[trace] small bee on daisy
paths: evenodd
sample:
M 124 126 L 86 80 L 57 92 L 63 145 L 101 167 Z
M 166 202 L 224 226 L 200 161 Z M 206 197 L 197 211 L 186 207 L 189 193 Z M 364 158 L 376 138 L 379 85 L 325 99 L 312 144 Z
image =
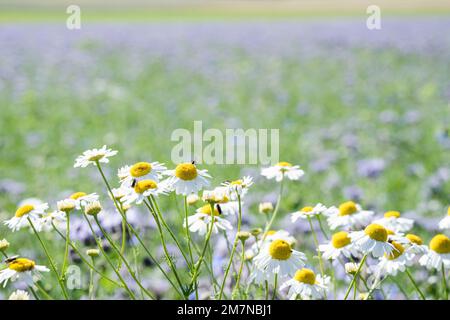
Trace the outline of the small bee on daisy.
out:
M 106 145 L 99 149 L 93 149 L 84 151 L 82 155 L 78 156 L 75 161 L 74 168 L 81 167 L 83 168 L 86 167 L 90 164 L 97 165 L 97 162 L 104 163 L 108 163 L 109 161 L 109 157 L 116 155 L 118 151 L 110 149 L 107 149 Z
M 319 215 L 323 213 L 327 210 L 326 206 L 320 203 L 317 204 L 317 205 L 313 207 L 311 206 L 307 206 L 291 214 L 291 220 L 294 224 L 299 218 L 304 219 L 312 218 L 313 217 Z
M 443 267 L 449 270 L 450 266 L 450 240 L 445 234 L 439 234 L 432 238 L 429 244 L 429 250 L 420 258 L 419 263 L 424 266 L 428 269 L 437 269 L 439 270 Z
M 348 233 L 344 231 L 336 233 L 332 235 L 330 243 L 326 244 L 319 245 L 319 250 L 324 253 L 322 255 L 324 259 L 329 259 L 334 260 L 338 258 L 338 257 L 342 255 L 348 258 L 355 257 L 359 256 L 358 252 L 355 247 L 352 243 L 351 239 Z
M 409 255 L 405 255 L 406 251 L 405 247 L 401 244 L 397 242 L 391 242 L 394 249 L 390 254 L 386 254 L 379 259 L 379 263 L 372 268 L 374 273 L 377 277 L 389 275 L 396 276 L 398 272 L 404 272 L 407 267 L 412 265 L 412 261 Z
M 49 207 L 47 203 L 43 203 L 41 204 L 25 204 L 19 207 L 16 211 L 14 217 L 10 219 L 5 221 L 4 224 L 8 226 L 13 232 L 25 227 L 29 226 L 28 218 L 33 223 L 38 231 L 40 231 L 39 227 L 40 225 L 39 220 L 41 216 L 45 214 L 45 212 Z
M 286 177 L 290 180 L 299 180 L 303 176 L 305 172 L 299 168 L 301 167 L 297 165 L 293 165 L 288 162 L 280 162 L 275 165 L 261 170 L 261 175 L 265 176 L 268 179 L 275 179 L 278 183 Z
M 396 211 L 387 211 L 384 215 L 384 217 L 380 219 L 373 221 L 373 223 L 379 224 L 383 226 L 396 232 L 405 232 L 411 230 L 413 226 L 414 222 L 412 219 L 410 219 L 404 218 L 400 216 L 400 212 Z
M 230 222 L 220 217 L 220 205 L 214 205 L 214 211 L 213 215 L 214 217 L 212 220 L 211 213 L 211 204 L 207 204 L 197 209 L 195 214 L 188 217 L 184 222 L 184 226 L 186 226 L 186 222 L 191 232 L 197 232 L 201 236 L 205 236 L 210 227 L 211 221 L 213 221 L 213 232 L 218 233 L 219 229 L 224 230 L 232 230 L 233 228 Z
M 317 277 L 313 270 L 307 268 L 303 268 L 296 271 L 294 277 L 290 279 L 285 282 L 280 286 L 280 291 L 289 287 L 288 294 L 291 300 L 296 300 L 299 296 L 302 300 L 317 299 L 323 298 L 328 290 L 328 286 L 330 281 L 330 278 L 326 276 L 323 279 L 319 274 Z
M 374 213 L 371 211 L 363 210 L 360 205 L 352 201 L 348 201 L 340 204 L 339 208 L 333 207 L 329 208 L 324 214 L 328 216 L 327 221 L 331 230 L 339 228 L 343 228 L 347 230 L 357 229 L 366 225 L 369 223 Z
M 194 163 L 181 163 L 173 170 L 168 170 L 163 173 L 169 176 L 168 181 L 171 186 L 171 188 L 175 190 L 176 194 L 181 194 L 186 196 L 193 193 L 196 193 L 201 190 L 210 184 L 208 180 L 212 177 L 207 173 L 207 169 L 199 170 Z
M 268 273 L 273 275 L 276 274 L 281 277 L 293 275 L 297 269 L 301 268 L 305 265 L 306 257 L 304 253 L 292 249 L 291 244 L 284 240 L 278 239 L 268 243 L 265 243 L 257 256 L 255 256 L 253 260 L 257 268 Z
M 34 281 L 33 277 L 40 278 L 40 272 L 47 272 L 51 271 L 46 267 L 41 265 L 36 265 L 35 261 L 25 258 L 14 258 L 7 261 L 7 268 L 0 271 L 0 284 L 3 284 L 3 287 L 5 287 L 9 280 L 14 281 L 18 280 L 22 280 L 28 285 L 33 285 Z
M 133 203 L 140 204 L 148 197 L 152 195 L 155 196 L 164 195 L 170 192 L 170 186 L 166 180 L 159 182 L 153 181 L 155 180 L 140 180 L 135 184 L 134 188 L 130 188 L 128 193 L 121 200 L 125 205 L 129 205 Z
M 370 224 L 362 231 L 355 231 L 350 233 L 349 235 L 353 242 L 357 245 L 359 249 L 363 254 L 367 254 L 371 253 L 375 258 L 381 257 L 385 254 L 390 255 L 394 249 L 393 245 L 388 242 L 388 232 L 386 228 L 380 225 L 376 224 Z
M 127 187 L 133 187 L 133 183 L 144 180 L 152 180 L 157 182 L 161 179 L 162 175 L 167 169 L 162 163 L 156 162 L 138 162 L 130 166 L 124 166 L 118 170 L 118 175 L 121 185 Z
M 441 220 L 440 220 L 439 224 L 439 228 L 442 229 L 450 229 L 450 205 L 447 210 L 447 215 Z
M 79 191 L 72 194 L 69 198 L 70 199 L 75 201 L 75 207 L 77 210 L 81 210 L 86 204 L 90 202 L 97 201 L 100 197 L 95 193 L 88 194 L 84 192 Z
M 244 197 L 250 187 L 253 183 L 253 178 L 249 176 L 245 176 L 241 179 L 240 179 L 232 181 L 227 181 L 222 184 L 224 186 L 228 189 L 228 192 L 231 197 L 232 200 L 236 200 L 238 194 L 240 197 Z

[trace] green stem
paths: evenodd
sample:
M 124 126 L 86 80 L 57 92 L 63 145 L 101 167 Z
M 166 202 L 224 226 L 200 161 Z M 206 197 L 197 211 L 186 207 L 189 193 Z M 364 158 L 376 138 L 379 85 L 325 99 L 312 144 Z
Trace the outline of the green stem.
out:
M 120 251 L 123 256 L 125 254 L 126 240 L 126 221 L 123 217 L 122 220 L 121 226 L 122 230 L 122 241 Z M 122 262 L 119 258 L 119 261 L 117 269 L 120 270 L 122 266 Z
M 240 195 L 237 195 L 238 201 L 238 205 L 239 211 L 238 218 L 237 231 L 232 249 L 230 256 L 224 276 L 221 287 L 218 300 L 221 300 L 226 282 L 228 274 L 232 264 L 234 255 L 238 244 L 239 239 L 238 238 L 238 233 L 240 232 L 242 217 L 242 211 L 241 200 Z
M 61 271 L 61 279 L 64 280 L 68 262 L 69 255 L 69 251 L 70 231 L 70 214 L 68 213 L 66 213 L 66 234 L 65 249 L 64 258 Z
M 71 241 L 69 241 L 69 244 L 74 251 L 87 266 L 92 270 L 101 276 L 101 277 L 117 286 L 122 287 L 123 287 L 123 285 L 113 280 L 94 267 L 93 265 L 86 260 L 81 253 L 74 243 Z M 59 235 L 61 238 L 65 240 L 66 238 L 56 227 L 52 221 L 52 225 L 54 229 Z
M 67 301 L 69 298 L 68 294 L 65 287 L 64 283 L 60 277 L 54 262 L 49 253 L 44 243 L 38 233 L 29 217 L 27 219 L 29 223 L 33 230 L 33 231 L 41 245 L 50 264 L 51 268 L 58 280 L 59 286 L 60 286 L 64 296 Z
M 161 212 L 155 197 L 152 194 L 149 199 L 148 199 L 150 203 L 155 210 L 155 212 L 158 216 L 160 221 L 165 228 L 167 230 L 177 246 L 185 261 L 189 269 L 193 268 L 192 267 L 192 262 L 190 262 L 181 245 L 174 233 L 170 227 L 166 222 Z M 192 256 L 191 257 L 191 261 L 193 261 Z M 190 246 L 189 245 L 189 250 L 191 250 Z M 192 255 L 191 251 L 189 255 Z
M 130 289 L 120 274 L 116 269 L 113 263 L 104 250 L 101 242 L 95 233 L 91 223 L 86 215 L 86 214 L 83 213 L 83 215 L 88 224 L 92 234 L 96 242 L 97 246 L 100 250 L 107 261 L 109 265 L 110 265 L 114 272 L 122 283 L 124 288 L 128 293 L 133 300 L 135 300 L 136 299 L 134 294 Z
M 185 225 L 186 239 L 189 253 L 191 264 L 194 264 L 193 254 L 192 252 L 191 243 L 192 241 L 188 224 L 188 211 L 187 196 L 184 196 L 184 207 L 185 221 Z
M 442 279 L 442 283 L 444 290 L 444 296 L 445 300 L 448 300 L 448 291 L 446 279 L 444 263 L 442 261 L 441 265 Z
M 238 292 L 240 291 L 239 284 L 240 286 L 240 281 L 243 269 L 243 267 L 245 263 L 245 246 L 244 242 L 240 242 L 242 243 L 242 250 L 241 261 L 237 277 L 235 287 L 236 288 L 232 291 Z
M 322 224 L 322 222 L 320 218 L 320 215 L 316 215 L 317 219 L 319 223 L 320 228 L 322 233 L 327 240 L 329 239 L 328 235 L 324 228 Z
M 94 300 L 94 273 L 93 269 L 90 269 L 89 287 L 88 294 L 90 300 Z M 91 257 L 92 261 L 92 265 L 94 265 L 94 259 L 95 258 Z
M 213 230 L 214 218 L 214 209 L 215 211 L 213 204 L 210 204 L 211 210 L 211 221 L 210 226 L 208 231 L 203 249 L 198 262 L 194 267 L 194 270 L 190 287 L 191 289 L 193 286 L 197 287 L 197 280 L 199 273 L 200 268 L 203 261 L 211 236 Z
M 161 266 L 148 249 L 139 235 L 136 231 L 126 219 L 126 216 L 114 197 L 112 199 L 116 208 L 126 222 L 128 228 L 138 240 L 141 246 L 143 247 L 151 261 L 156 265 L 161 272 L 166 278 L 178 294 L 184 297 L 184 294 L 180 291 Z M 113 194 L 112 190 L 106 178 L 99 162 L 96 161 L 97 167 L 108 190 L 109 194 Z
M 344 300 L 347 300 L 347 298 L 359 274 L 367 258 L 368 254 L 365 254 L 362 259 L 356 272 L 347 290 L 345 295 Z
M 413 278 L 408 269 L 406 269 L 405 272 L 415 288 L 422 300 L 426 300 L 425 296 L 424 295 Z
M 310 216 L 307 216 L 307 220 L 308 220 L 313 237 L 314 243 L 315 244 L 318 255 L 319 261 L 319 266 L 322 278 L 325 279 L 325 275 L 322 257 L 321 251 L 319 249 L 319 244 L 316 233 L 313 226 Z
M 139 287 L 144 291 L 147 296 L 154 300 L 155 298 L 148 290 L 143 287 L 143 286 L 137 278 L 133 270 L 124 256 L 121 254 L 120 250 L 109 236 L 108 234 L 101 225 L 99 221 L 97 216 L 93 216 L 94 220 L 98 226 L 100 230 L 111 246 L 116 252 L 122 260 L 125 265 L 126 268 L 131 276 Z
M 274 280 L 274 291 L 272 296 L 272 300 L 275 300 L 277 293 L 278 279 L 278 275 L 277 273 L 273 276 L 275 277 Z
M 43 295 L 44 295 L 47 300 L 54 300 L 53 297 L 50 296 L 38 283 L 39 282 L 35 282 L 34 284 L 42 294 Z
M 284 183 L 284 179 L 282 179 L 280 183 L 280 189 L 275 208 L 271 218 L 269 222 L 266 226 L 264 230 L 263 236 L 263 240 L 264 240 L 274 221 L 276 217 L 279 210 L 280 205 L 282 196 Z
M 161 224 L 156 213 L 156 211 L 153 207 L 151 203 L 151 199 L 149 197 L 148 199 L 149 203 L 146 203 L 148 202 L 144 200 L 144 202 L 148 209 L 152 215 L 155 221 L 160 235 L 161 241 L 166 258 L 168 264 L 172 271 L 181 290 L 183 291 L 183 285 L 177 272 L 177 269 L 171 258 L 167 248 Z M 186 298 L 185 294 L 184 297 Z

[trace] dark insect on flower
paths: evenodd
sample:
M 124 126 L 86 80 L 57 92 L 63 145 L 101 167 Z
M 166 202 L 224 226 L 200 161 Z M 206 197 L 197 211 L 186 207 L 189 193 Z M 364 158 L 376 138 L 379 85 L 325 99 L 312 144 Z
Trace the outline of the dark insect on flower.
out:
M 135 179 L 133 179 L 131 185 L 132 189 L 133 188 L 136 186 L 137 180 Z
M 219 204 L 217 204 L 216 207 L 218 211 L 219 215 L 222 215 L 222 210 Z
M 17 255 L 13 256 L 12 256 L 6 259 L 5 258 L 5 263 L 8 264 L 12 263 L 13 262 L 20 257 Z
M 192 160 L 191 163 L 193 165 L 195 165 L 195 160 Z

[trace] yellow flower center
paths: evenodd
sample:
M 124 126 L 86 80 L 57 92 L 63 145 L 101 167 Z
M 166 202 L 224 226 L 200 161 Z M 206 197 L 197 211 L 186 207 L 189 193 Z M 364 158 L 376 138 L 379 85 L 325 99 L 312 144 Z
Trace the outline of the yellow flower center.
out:
M 447 213 L 450 217 L 450 207 L 449 205 L 447 212 Z
M 390 260 L 394 260 L 396 259 L 403 254 L 404 250 L 404 248 L 400 243 L 396 242 L 395 242 L 390 243 L 394 246 L 394 248 L 390 254 L 388 255 L 385 254 L 385 257 Z
M 243 185 L 243 181 L 240 179 L 233 181 L 229 184 L 234 185 L 240 185 L 238 186 Z
M 194 179 L 198 176 L 197 170 L 195 165 L 191 163 L 184 163 L 177 165 L 177 166 L 175 170 L 175 176 L 182 180 L 189 181 Z
M 70 197 L 71 199 L 76 200 L 87 195 L 85 192 L 77 192 L 73 194 Z
M 97 161 L 101 159 L 106 155 L 102 153 L 100 154 L 99 154 L 92 156 L 89 158 L 87 159 L 90 161 Z
M 157 188 L 157 184 L 155 181 L 151 180 L 147 179 L 149 180 L 144 180 L 137 182 L 134 188 L 135 192 L 141 194 L 150 189 L 155 189 Z
M 313 207 L 309 206 L 305 206 L 307 207 L 304 207 L 300 210 L 303 212 L 311 212 L 313 211 Z
M 267 231 L 266 235 L 269 236 L 274 234 L 277 232 L 274 230 L 270 230 L 268 231 Z
M 389 211 L 385 213 L 384 216 L 386 218 L 392 218 L 390 217 L 399 218 L 400 216 L 400 212 L 396 211 Z
M 137 178 L 137 177 L 141 177 L 151 172 L 152 168 L 151 164 L 146 162 L 139 162 L 135 164 L 130 168 L 130 172 L 131 176 Z
M 343 203 L 339 206 L 339 214 L 340 216 L 344 216 L 353 214 L 358 211 L 356 204 L 352 201 L 348 201 Z
M 410 242 L 418 245 L 422 245 L 423 244 L 423 240 L 418 236 L 413 234 L 407 234 L 406 237 Z
M 288 162 L 280 162 L 276 165 L 278 166 L 283 167 L 292 167 L 292 164 Z
M 442 234 L 437 234 L 430 242 L 429 247 L 434 251 L 440 254 L 446 254 L 450 253 L 450 240 L 447 236 Z
M 296 281 L 311 285 L 314 285 L 316 282 L 316 278 L 315 273 L 311 270 L 306 268 L 302 268 L 302 269 L 296 271 L 294 278 Z
M 349 237 L 347 232 L 343 231 L 342 231 L 334 234 L 333 233 L 332 240 L 332 246 L 338 249 L 347 246 L 351 241 L 350 237 Z
M 205 205 L 200 208 L 200 212 L 208 215 L 211 215 L 211 208 L 209 204 Z M 219 216 L 219 212 L 217 208 L 218 207 L 214 207 L 214 214 L 215 216 Z
M 15 217 L 19 218 L 24 216 L 31 212 L 33 209 L 34 211 L 34 206 L 32 205 L 27 204 L 18 208 L 15 213 Z
M 8 268 L 15 271 L 20 272 L 24 272 L 33 270 L 35 266 L 35 262 L 31 260 L 24 258 L 18 258 L 16 259 L 8 265 Z
M 368 235 L 371 239 L 382 242 L 386 242 L 388 237 L 388 233 L 386 229 L 382 226 L 377 224 L 371 224 L 366 227 L 364 231 L 366 235 Z
M 394 231 L 390 229 L 386 229 L 388 235 L 395 235 L 395 232 Z
M 270 245 L 269 250 L 269 254 L 270 254 L 272 258 L 279 260 L 287 260 L 291 257 L 292 251 L 291 247 L 289 243 L 283 240 L 277 239 L 279 240 L 274 240 Z

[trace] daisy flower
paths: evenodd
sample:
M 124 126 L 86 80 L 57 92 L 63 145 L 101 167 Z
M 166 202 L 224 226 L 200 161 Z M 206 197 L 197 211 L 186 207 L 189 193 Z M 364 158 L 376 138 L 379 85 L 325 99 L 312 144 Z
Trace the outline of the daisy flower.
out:
M 400 217 L 400 212 L 396 211 L 389 211 L 385 213 L 383 218 L 373 221 L 373 223 L 379 224 L 383 226 L 396 232 L 404 232 L 408 231 L 413 228 L 414 221 L 411 219 L 404 218 Z
M 370 222 L 373 212 L 371 211 L 362 210 L 361 206 L 352 201 L 348 201 L 343 203 L 337 208 L 333 206 L 326 211 L 325 214 L 328 215 L 327 221 L 331 229 L 343 228 L 346 229 L 354 229 L 362 227 L 366 225 Z
M 302 299 L 306 300 L 313 299 L 321 299 L 328 290 L 329 278 L 328 276 L 323 279 L 320 275 L 316 276 L 313 270 L 306 268 L 301 269 L 297 270 L 293 278 L 286 281 L 280 287 L 280 291 L 289 287 L 288 294 L 291 300 L 295 300 L 298 296 Z
M 301 252 L 292 249 L 291 245 L 286 240 L 277 239 L 263 245 L 260 252 L 253 260 L 257 268 L 270 274 L 277 274 L 282 277 L 292 275 L 298 268 L 302 268 L 305 264 L 306 260 L 305 254 Z
M 211 209 L 210 204 L 207 204 L 197 210 L 195 214 L 188 217 L 187 220 L 187 224 L 191 232 L 197 232 L 201 236 L 207 235 L 206 234 L 209 229 L 212 220 L 211 215 Z M 224 230 L 232 230 L 233 228 L 230 222 L 218 216 L 220 215 L 218 208 L 217 210 L 217 205 L 215 205 L 214 210 L 213 232 L 218 233 L 219 229 Z M 186 218 L 184 221 L 184 226 L 186 226 Z
M 408 243 L 406 243 L 407 248 L 406 250 L 406 254 L 407 254 L 412 258 L 417 255 L 420 254 L 426 253 L 428 251 L 428 247 L 425 245 L 423 245 L 423 240 L 419 236 L 412 234 L 408 234 L 404 237 L 408 240 Z
M 81 167 L 83 168 L 86 167 L 90 164 L 96 165 L 98 163 L 96 162 L 107 163 L 109 162 L 108 156 L 109 157 L 116 155 L 118 151 L 106 148 L 106 145 L 99 149 L 93 149 L 84 151 L 82 155 L 78 156 L 75 161 L 74 168 Z
M 75 192 L 68 198 L 75 201 L 75 207 L 77 210 L 81 210 L 86 204 L 90 202 L 97 201 L 100 197 L 95 193 L 88 194 L 84 192 Z
M 406 269 L 406 267 L 412 265 L 412 262 L 409 256 L 405 254 L 405 247 L 401 244 L 397 242 L 391 242 L 394 249 L 390 254 L 386 254 L 379 259 L 379 263 L 372 268 L 373 271 L 377 278 L 381 276 L 389 275 L 396 276 L 399 271 L 403 273 Z
M 14 281 L 19 279 L 24 280 L 27 285 L 33 285 L 33 276 L 39 277 L 41 272 L 47 272 L 50 270 L 44 266 L 38 265 L 32 260 L 24 258 L 17 258 L 8 262 L 7 268 L 0 271 L 0 284 L 4 283 L 3 284 L 4 288 L 9 280 Z
M 299 218 L 304 219 L 310 218 L 314 216 L 319 215 L 326 211 L 327 209 L 325 206 L 320 203 L 315 206 L 316 207 L 307 206 L 291 214 L 291 220 L 294 224 Z
M 358 253 L 356 249 L 352 244 L 348 233 L 344 231 L 336 233 L 332 235 L 330 243 L 321 245 L 319 245 L 319 250 L 324 253 L 322 255 L 324 259 L 329 259 L 333 260 L 337 259 L 341 255 L 350 258 L 353 256 L 358 256 Z
M 218 187 L 213 190 L 207 190 L 203 191 L 203 195 L 202 197 L 203 201 L 210 203 L 214 203 L 219 205 L 218 210 L 220 210 L 220 213 L 224 215 L 234 215 L 238 213 L 239 209 L 239 205 L 238 201 L 230 201 L 231 198 L 226 187 Z M 241 201 L 241 206 L 245 203 Z
M 439 228 L 442 229 L 450 229 L 450 207 L 449 205 L 447 212 L 447 216 L 444 218 L 439 222 Z
M 227 181 L 222 184 L 224 186 L 228 189 L 228 192 L 232 199 L 232 200 L 236 200 L 238 195 L 241 197 L 245 196 L 249 188 L 253 183 L 253 178 L 249 176 L 245 176 L 241 179 L 240 179 L 232 181 Z
M 60 226 L 65 227 L 65 224 L 67 219 L 67 215 L 65 212 L 61 211 L 53 211 L 49 213 L 42 216 L 41 217 L 38 222 L 40 230 L 47 231 L 49 231 L 53 229 L 52 222 L 56 227 Z
M 118 174 L 120 181 L 121 185 L 127 187 L 133 186 L 133 181 L 152 180 L 158 182 L 160 179 L 164 171 L 168 170 L 164 165 L 158 162 L 138 162 L 130 166 L 126 166 L 119 169 Z
M 5 221 L 4 224 L 8 226 L 13 232 L 25 227 L 29 226 L 28 217 L 32 222 L 38 231 L 40 231 L 39 226 L 39 219 L 45 212 L 48 208 L 47 202 L 42 204 L 34 205 L 29 204 L 25 204 L 19 207 L 16 211 L 14 217 L 10 219 Z
M 68 213 L 75 209 L 76 207 L 76 201 L 73 199 L 68 198 L 70 199 L 65 199 L 57 202 L 57 207 L 58 211 L 62 211 L 63 212 Z
M 173 170 L 169 170 L 165 171 L 165 174 L 169 175 L 168 181 L 177 194 L 188 195 L 192 193 L 196 193 L 205 187 L 209 184 L 208 178 L 212 178 L 207 172 L 207 170 L 198 170 L 194 163 L 181 163 Z
M 385 254 L 391 254 L 394 249 L 393 245 L 388 242 L 388 234 L 387 230 L 383 226 L 376 224 L 370 224 L 362 231 L 356 231 L 349 234 L 352 240 L 359 248 L 363 254 L 367 254 L 371 253 L 375 258 L 381 257 Z
M 140 204 L 148 197 L 152 195 L 154 196 L 158 196 L 162 194 L 167 194 L 170 190 L 167 180 L 158 183 L 153 180 L 140 180 L 135 184 L 134 188 L 129 188 L 129 193 L 122 198 L 122 202 L 126 205 L 132 204 L 133 203 Z
M 9 300 L 30 300 L 29 293 L 23 290 L 17 290 L 11 294 L 8 299 Z
M 450 268 L 450 240 L 447 236 L 442 234 L 438 234 L 430 241 L 429 246 L 429 250 L 420 258 L 419 262 L 422 266 L 426 266 L 427 269 L 436 269 L 440 270 L 443 266 L 448 269 Z
M 266 168 L 262 169 L 261 174 L 268 179 L 275 179 L 279 183 L 285 176 L 291 180 L 298 180 L 304 175 L 304 171 L 300 169 L 298 165 L 293 166 L 291 163 L 285 162 L 280 162 L 273 166 Z

